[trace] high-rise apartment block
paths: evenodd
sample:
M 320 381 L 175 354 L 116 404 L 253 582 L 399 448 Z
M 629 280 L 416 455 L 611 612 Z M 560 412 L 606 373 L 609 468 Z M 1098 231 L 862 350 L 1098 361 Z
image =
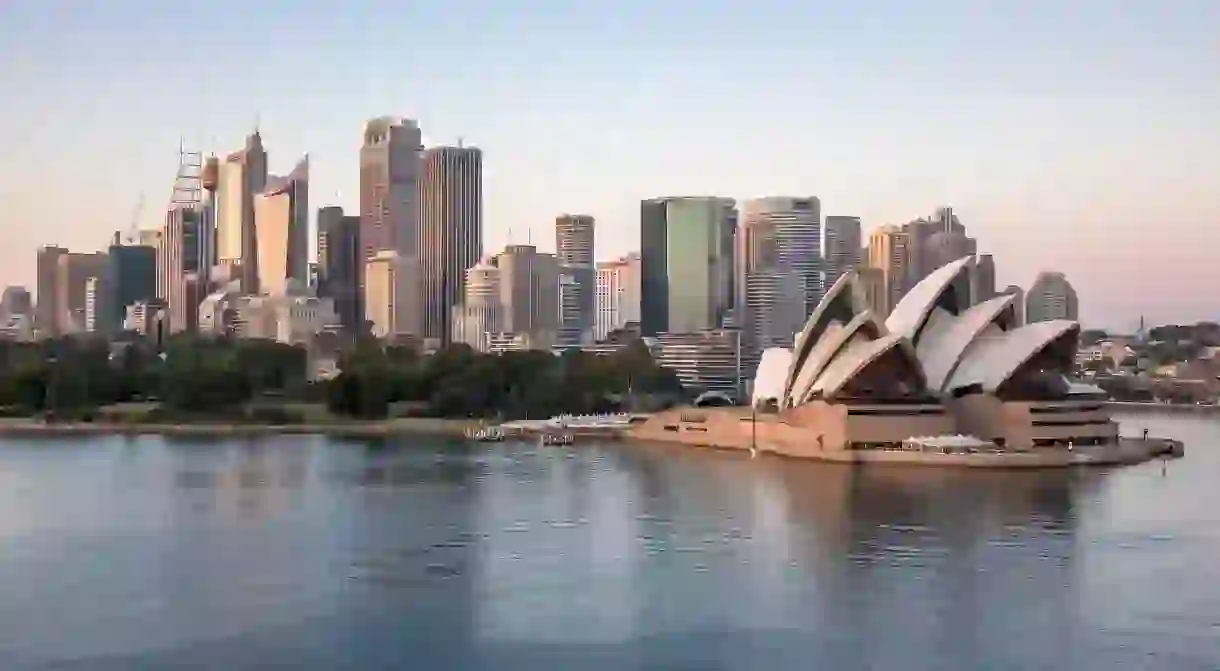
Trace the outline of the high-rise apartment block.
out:
M 254 196 L 254 210 L 256 249 L 257 293 L 275 296 L 281 296 L 308 286 L 308 206 L 309 162 L 306 156 L 287 177 L 269 177 L 267 188 Z
M 447 342 L 452 334 L 450 322 L 454 306 L 459 304 L 463 297 L 466 270 L 477 263 L 482 254 L 482 153 L 478 148 L 445 146 L 428 149 L 425 153 L 419 191 L 421 208 L 420 212 L 421 252 L 419 258 L 422 270 L 423 310 L 422 337 Z
M 734 277 L 734 234 L 737 222 L 737 213 L 733 199 L 714 197 L 675 197 L 646 200 L 641 202 L 641 329 L 646 334 L 693 332 L 720 327 L 725 317 L 730 314 L 735 300 Z
M 364 257 L 359 240 L 360 216 L 346 216 L 342 208 L 332 206 L 319 209 L 317 215 L 318 294 L 334 301 L 336 312 L 344 329 L 352 334 L 361 331 L 364 320 L 360 282 Z
M 256 132 L 247 138 L 244 149 L 229 155 L 218 167 L 215 209 L 216 256 L 218 264 L 238 267 L 243 290 L 248 293 L 258 293 L 258 250 L 255 228 L 255 196 L 265 190 L 268 178 L 267 154 L 263 147 L 260 134 Z M 193 253 L 199 255 L 198 246 Z
M 635 252 L 622 258 L 597 264 L 596 273 L 595 323 L 594 332 L 595 339 L 599 341 L 605 339 L 611 332 L 624 327 L 629 323 L 638 323 L 640 319 L 641 282 L 640 255 Z
M 1078 304 L 1076 292 L 1064 274 L 1060 272 L 1044 271 L 1039 274 L 1026 293 L 1026 306 L 1025 315 L 1027 323 L 1031 323 L 1061 319 L 1078 320 Z

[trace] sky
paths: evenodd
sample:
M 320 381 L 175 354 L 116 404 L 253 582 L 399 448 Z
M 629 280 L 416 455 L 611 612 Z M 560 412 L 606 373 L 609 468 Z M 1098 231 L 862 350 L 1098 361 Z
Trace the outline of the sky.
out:
M 3 0 L 0 6 L 0 284 L 33 284 L 37 248 L 56 243 L 80 251 L 100 250 L 114 230 L 129 228 L 143 196 L 139 226 L 158 226 L 169 198 L 181 140 L 205 152 L 234 152 L 257 124 L 269 153 L 272 172 L 287 172 L 306 151 L 311 157 L 310 207 L 335 204 L 356 210 L 359 148 L 364 121 L 387 113 L 419 119 L 427 144 L 467 143 L 484 149 L 484 246 L 489 253 L 510 241 L 554 249 L 553 217 L 567 211 L 595 215 L 599 259 L 637 248 L 639 200 L 663 195 L 815 195 L 825 214 L 860 215 L 866 228 L 907 221 L 951 204 L 981 249 L 996 256 L 999 285 L 1029 285 L 1040 269 L 1063 270 L 1078 291 L 1084 325 L 1131 329 L 1142 314 L 1152 323 L 1220 318 L 1220 3 L 1213 0 L 1028 0 L 1000 3 L 948 0 L 841 2 L 686 0 L 574 2 L 560 0 L 322 1 Z

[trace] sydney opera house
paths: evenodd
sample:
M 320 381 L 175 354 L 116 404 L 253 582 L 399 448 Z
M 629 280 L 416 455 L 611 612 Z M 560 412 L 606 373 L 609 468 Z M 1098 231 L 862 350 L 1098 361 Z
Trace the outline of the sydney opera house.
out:
M 639 438 L 847 461 L 911 460 L 913 453 L 981 460 L 999 456 L 1028 465 L 1065 465 L 1091 459 L 1110 462 L 1148 458 L 1149 447 L 1119 438 L 1117 424 L 1108 415 L 1106 394 L 1097 387 L 1070 382 L 1066 374 L 1073 362 L 1080 328 L 1075 321 L 1058 320 L 1018 326 L 1013 295 L 1004 294 L 971 306 L 965 289 L 970 257 L 942 266 L 910 290 L 884 322 L 869 311 L 855 272 L 844 275 L 830 288 L 797 337 L 793 349 L 770 349 L 764 352 L 754 381 L 753 408 L 685 408 L 655 415 L 633 432 Z

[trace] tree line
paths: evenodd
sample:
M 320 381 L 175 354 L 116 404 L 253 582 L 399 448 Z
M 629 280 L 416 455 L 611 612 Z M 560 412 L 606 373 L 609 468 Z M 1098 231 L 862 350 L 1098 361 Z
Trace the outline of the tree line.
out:
M 242 418 L 278 422 L 300 421 L 290 410 L 297 403 L 324 404 L 333 416 L 374 420 L 391 416 L 538 418 L 563 413 L 587 413 L 653 408 L 678 402 L 685 392 L 673 372 L 658 365 L 643 342 L 632 343 L 616 353 L 599 355 L 575 350 L 560 355 L 531 351 L 489 355 L 458 343 L 424 357 L 412 348 L 386 346 L 374 341 L 359 341 L 339 355 L 337 376 L 314 382 L 306 349 L 272 341 L 174 336 L 159 349 L 153 341 L 141 340 L 116 345 L 100 339 L 64 338 L 30 343 L 0 342 L 0 411 L 9 415 L 42 415 L 90 419 L 100 408 L 138 402 L 148 403 L 150 419 L 181 420 L 197 417 Z

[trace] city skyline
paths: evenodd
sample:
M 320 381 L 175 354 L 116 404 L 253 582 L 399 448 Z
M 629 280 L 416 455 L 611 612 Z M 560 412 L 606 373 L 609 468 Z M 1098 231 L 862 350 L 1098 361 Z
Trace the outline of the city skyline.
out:
M 311 206 L 338 205 L 358 213 L 360 128 L 371 117 L 392 113 L 419 120 L 426 145 L 453 144 L 461 137 L 485 151 L 485 251 L 528 241 L 547 251 L 556 214 L 585 211 L 598 221 L 597 260 L 638 250 L 638 202 L 665 195 L 716 195 L 737 199 L 786 194 L 815 194 L 825 215 L 860 216 L 864 235 L 952 204 L 983 249 L 996 253 L 997 284 L 1029 287 L 1041 270 L 1064 271 L 1078 292 L 1085 326 L 1131 327 L 1143 314 L 1152 322 L 1208 320 L 1220 312 L 1217 298 L 1187 287 L 1213 286 L 1220 277 L 1204 253 L 1220 243 L 1220 197 L 1208 185 L 1220 182 L 1220 131 L 1205 121 L 1219 106 L 1220 52 L 1199 27 L 1216 24 L 1220 8 L 1205 2 L 1131 8 L 1117 17 L 1099 2 L 1054 9 L 1048 2 L 989 12 L 941 3 L 882 13 L 906 29 L 898 51 L 869 45 L 893 42 L 894 33 L 849 9 L 754 5 L 751 13 L 720 3 L 695 17 L 677 37 L 649 24 L 639 6 L 550 11 L 527 21 L 493 9 L 473 13 L 421 4 L 410 15 L 352 6 L 342 12 L 312 3 L 253 14 L 225 1 L 200 10 L 139 9 L 142 40 L 123 33 L 136 5 L 60 16 L 48 2 L 2 10 L 0 58 L 19 64 L 0 75 L 14 105 L 0 113 L 7 151 L 0 161 L 1 224 L 11 242 L 0 254 L 0 283 L 35 287 L 35 250 L 52 243 L 83 252 L 103 248 L 114 229 L 126 229 L 141 192 L 149 196 L 140 223 L 149 228 L 163 221 L 180 134 L 202 151 L 224 156 L 257 126 L 272 149 L 272 172 L 288 171 L 290 156 L 312 155 Z M 201 54 L 178 54 L 170 27 L 189 19 L 208 26 L 227 11 L 227 26 Z M 530 46 L 574 30 L 583 46 L 561 64 Z M 169 71 L 205 61 L 212 65 L 193 86 L 199 105 L 182 105 L 186 85 Z M 819 46 L 769 46 L 797 25 L 820 27 Z M 73 199 L 52 196 L 71 171 L 95 175 Z M 262 76 L 295 58 L 313 75 L 299 82 Z M 781 91 L 833 105 L 770 104 Z M 400 41 L 419 51 L 398 73 L 383 63 L 403 63 Z M 860 44 L 846 63 L 834 47 Z M 300 36 L 316 53 L 293 46 L 285 37 Z M 796 81 L 812 82 L 806 95 L 790 93 Z M 77 109 L 91 109 L 87 124 L 74 119 Z M 354 61 L 373 65 L 351 78 Z M 416 26 L 409 41 L 397 34 L 412 23 Z M 1038 33 L 1036 45 L 1014 38 Z M 444 44 L 462 30 L 461 46 Z M 654 10 L 673 17 L 675 5 Z

